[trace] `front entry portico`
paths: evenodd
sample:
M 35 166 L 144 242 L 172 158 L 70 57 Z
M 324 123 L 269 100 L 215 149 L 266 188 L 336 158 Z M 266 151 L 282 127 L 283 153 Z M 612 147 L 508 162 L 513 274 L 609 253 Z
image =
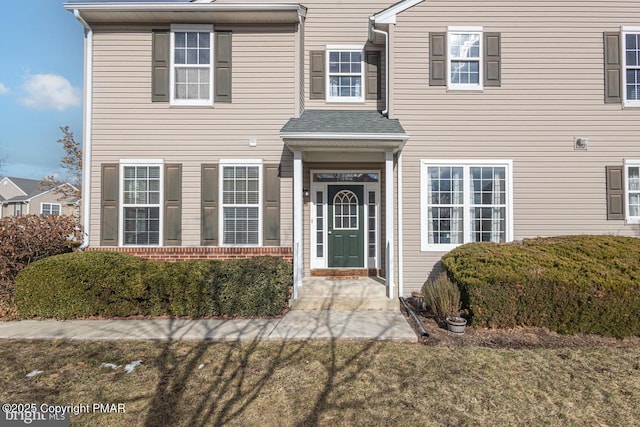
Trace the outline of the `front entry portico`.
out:
M 292 119 L 281 129 L 281 137 L 293 154 L 293 201 L 294 239 L 293 243 L 294 281 L 293 299 L 297 299 L 305 274 L 316 269 L 365 269 L 383 272 L 387 296 L 393 299 L 395 274 L 394 267 L 394 239 L 396 154 L 400 153 L 408 137 L 397 120 L 388 119 L 376 111 L 307 111 L 299 118 Z
M 380 249 L 379 244 L 381 240 L 380 219 L 380 170 L 311 170 L 309 174 L 311 191 L 310 198 L 308 235 L 310 244 L 310 271 L 321 269 L 341 269 L 347 268 L 366 269 L 370 271 L 379 271 L 382 267 L 380 260 Z

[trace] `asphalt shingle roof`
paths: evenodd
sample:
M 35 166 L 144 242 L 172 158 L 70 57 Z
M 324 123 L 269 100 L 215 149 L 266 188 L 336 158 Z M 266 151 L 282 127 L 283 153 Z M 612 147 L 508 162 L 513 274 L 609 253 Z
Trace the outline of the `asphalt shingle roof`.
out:
M 315 134 L 319 133 L 360 134 L 404 134 L 405 132 L 398 119 L 389 119 L 384 116 L 378 111 L 371 111 L 325 110 L 305 110 L 300 118 L 292 118 L 281 128 L 281 133 L 290 133 L 294 134 L 305 133 L 311 133 Z

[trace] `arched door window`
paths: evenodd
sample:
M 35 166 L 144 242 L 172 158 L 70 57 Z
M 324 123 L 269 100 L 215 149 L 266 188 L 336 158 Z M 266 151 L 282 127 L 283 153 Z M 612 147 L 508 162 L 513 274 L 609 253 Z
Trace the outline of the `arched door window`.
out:
M 333 228 L 346 230 L 353 229 L 358 229 L 358 199 L 355 193 L 349 190 L 341 190 L 334 196 L 333 203 Z

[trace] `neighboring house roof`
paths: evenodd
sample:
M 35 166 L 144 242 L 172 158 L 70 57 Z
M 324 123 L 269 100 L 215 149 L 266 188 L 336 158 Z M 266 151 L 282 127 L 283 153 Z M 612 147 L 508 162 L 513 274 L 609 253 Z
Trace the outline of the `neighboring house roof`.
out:
M 288 121 L 281 130 L 280 134 L 288 147 L 294 150 L 321 149 L 331 148 L 336 149 L 348 147 L 352 149 L 365 149 L 379 151 L 391 150 L 396 151 L 401 148 L 409 137 L 406 133 L 397 119 L 389 119 L 377 111 L 339 110 L 307 110 L 298 118 L 293 118 Z
M 40 193 L 44 192 L 48 190 L 41 185 L 39 180 L 28 179 L 24 178 L 12 177 L 5 177 L 8 179 L 14 184 L 22 191 L 24 192 L 26 196 L 36 193 Z
M 24 195 L 15 196 L 9 199 L 5 199 L 0 196 L 0 200 L 7 202 L 19 202 L 28 201 L 38 196 L 53 190 L 53 189 L 41 184 L 41 180 L 36 180 L 24 178 L 12 177 L 4 177 L 2 180 L 6 179 L 10 181 L 24 193 Z M 75 188 L 73 185 L 65 183 L 60 185 L 70 185 Z

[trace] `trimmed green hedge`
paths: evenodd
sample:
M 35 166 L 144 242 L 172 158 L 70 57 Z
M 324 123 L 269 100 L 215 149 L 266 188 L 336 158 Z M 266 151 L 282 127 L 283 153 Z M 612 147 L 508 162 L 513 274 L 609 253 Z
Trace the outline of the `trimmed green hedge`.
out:
M 617 337 L 640 336 L 640 239 L 614 236 L 562 236 L 562 237 L 527 239 L 523 241 L 509 244 L 476 243 L 460 246 L 442 257 L 442 264 L 449 277 L 460 286 L 463 296 L 463 305 L 468 308 L 473 324 L 488 327 L 536 326 L 567 334 L 586 333 Z
M 189 316 L 194 318 L 212 316 L 269 316 L 281 314 L 286 307 L 292 282 L 292 266 L 278 257 L 260 257 L 249 259 L 225 261 L 211 261 L 207 260 L 167 263 L 145 260 L 121 253 L 92 251 L 72 253 L 48 258 L 29 265 L 16 277 L 16 301 L 20 318 L 36 317 L 66 319 L 94 316 L 108 317 L 137 315 L 152 316 Z

